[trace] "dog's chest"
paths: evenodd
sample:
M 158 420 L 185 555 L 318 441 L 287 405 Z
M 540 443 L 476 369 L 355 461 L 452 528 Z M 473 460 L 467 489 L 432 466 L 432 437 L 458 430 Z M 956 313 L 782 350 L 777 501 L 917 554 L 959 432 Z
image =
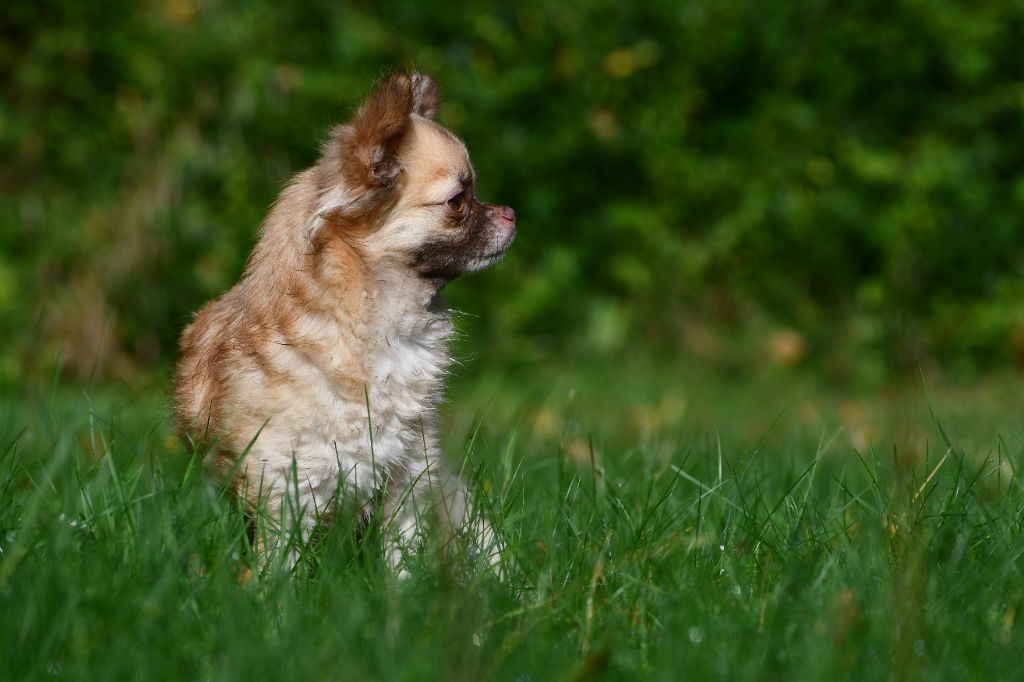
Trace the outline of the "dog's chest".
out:
M 376 345 L 368 350 L 366 371 L 367 381 L 367 400 L 371 415 L 377 413 L 381 430 L 391 426 L 398 428 L 418 423 L 421 418 L 432 415 L 439 401 L 449 361 L 447 343 L 452 328 L 446 318 L 433 316 L 420 321 L 405 332 L 384 334 Z
M 330 469 L 340 468 L 348 483 L 364 489 L 368 473 L 374 481 L 403 474 L 411 459 L 429 455 L 434 446 L 436 409 L 442 397 L 444 380 L 450 360 L 447 345 L 452 327 L 447 315 L 431 314 L 412 318 L 368 338 L 361 350 L 362 381 L 348 383 L 344 388 L 334 381 L 330 372 L 319 373 L 320 389 L 312 391 L 309 404 L 294 406 L 306 413 L 307 428 L 301 450 Z
M 436 454 L 436 412 L 442 397 L 444 380 L 450 363 L 448 345 L 453 326 L 447 312 L 425 309 L 422 304 L 412 309 L 378 302 L 375 315 L 341 324 L 312 316 L 300 320 L 294 328 L 305 337 L 318 339 L 317 352 L 303 352 L 287 344 L 272 344 L 274 369 L 289 378 L 274 384 L 274 401 L 268 405 L 270 419 L 260 435 L 255 454 L 286 476 L 293 465 L 318 504 L 327 504 L 342 486 L 357 499 L 368 500 L 386 479 L 402 485 L 423 468 L 424 460 Z

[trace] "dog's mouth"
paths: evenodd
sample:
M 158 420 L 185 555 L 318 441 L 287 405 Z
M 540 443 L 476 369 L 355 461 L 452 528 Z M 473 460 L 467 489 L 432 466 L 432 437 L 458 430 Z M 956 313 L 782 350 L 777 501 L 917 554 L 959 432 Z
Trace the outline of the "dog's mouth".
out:
M 500 260 L 506 253 L 514 240 L 516 232 L 514 222 L 508 226 L 499 228 L 499 234 L 494 237 L 494 246 L 483 256 L 486 258 L 491 258 L 495 260 Z
M 476 230 L 469 230 L 456 238 L 440 240 L 425 245 L 418 250 L 411 264 L 424 278 L 449 281 L 462 274 L 474 272 L 487 268 L 503 258 L 514 239 L 516 231 L 514 212 L 506 207 L 495 207 L 491 209 L 492 217 Z
M 465 260 L 462 272 L 467 273 L 476 272 L 486 268 L 498 262 L 505 256 L 515 237 L 515 227 L 513 223 L 509 225 L 496 225 L 490 239 L 483 252 L 475 256 L 471 256 Z

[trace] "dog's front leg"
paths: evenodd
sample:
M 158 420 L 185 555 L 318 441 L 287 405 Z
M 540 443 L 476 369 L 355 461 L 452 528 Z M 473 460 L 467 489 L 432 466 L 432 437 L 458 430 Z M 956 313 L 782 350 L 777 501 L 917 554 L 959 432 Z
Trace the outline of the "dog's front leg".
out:
M 249 471 L 239 479 L 239 492 L 243 491 L 249 505 L 249 513 L 252 517 L 251 538 L 257 565 L 260 573 L 268 572 L 274 564 L 289 572 L 295 569 L 303 553 L 307 550 L 320 516 L 327 510 L 326 505 L 318 504 L 316 494 L 292 461 L 291 466 L 264 467 L 256 473 Z
M 470 492 L 458 476 L 443 476 L 437 471 L 438 464 L 435 458 L 423 458 L 411 469 L 408 484 L 389 491 L 385 500 L 384 517 L 389 523 L 385 544 L 385 556 L 390 566 L 401 577 L 407 576 L 408 572 L 404 564 L 406 558 L 418 552 L 427 537 L 422 533 L 426 527 L 434 530 L 441 541 L 443 554 L 450 557 L 464 550 L 471 561 L 483 553 L 491 567 L 500 575 L 500 543 L 490 524 L 472 504 Z
M 434 491 L 440 488 L 439 476 L 435 473 L 436 461 L 432 466 L 426 457 L 414 460 L 405 478 L 391 481 L 383 502 L 382 515 L 385 522 L 384 545 L 385 559 L 392 570 L 400 577 L 407 577 L 406 558 L 418 553 L 425 539 L 421 532 L 422 527 L 434 521 L 433 516 L 435 495 Z

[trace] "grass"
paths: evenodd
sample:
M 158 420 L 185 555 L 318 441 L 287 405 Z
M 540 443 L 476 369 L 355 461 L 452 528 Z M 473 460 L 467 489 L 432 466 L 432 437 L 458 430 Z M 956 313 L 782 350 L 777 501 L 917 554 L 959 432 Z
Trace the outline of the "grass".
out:
M 401 582 L 383 565 L 375 536 L 357 538 L 343 522 L 331 529 L 294 574 L 273 570 L 248 582 L 239 578 L 255 564 L 247 548 L 246 521 L 229 497 L 204 475 L 170 434 L 165 400 L 105 390 L 85 394 L 65 389 L 9 394 L 0 405 L 0 679 L 477 679 L 540 680 L 725 678 L 1016 679 L 1024 637 L 1017 618 L 1023 595 L 1021 436 L 999 385 L 971 391 L 911 389 L 858 401 L 775 379 L 742 387 L 674 371 L 623 369 L 565 371 L 558 378 L 482 376 L 458 381 L 446 426 L 448 461 L 465 464 L 468 477 L 506 542 L 509 561 L 501 579 L 467 553 L 446 559 L 432 546 L 419 555 Z

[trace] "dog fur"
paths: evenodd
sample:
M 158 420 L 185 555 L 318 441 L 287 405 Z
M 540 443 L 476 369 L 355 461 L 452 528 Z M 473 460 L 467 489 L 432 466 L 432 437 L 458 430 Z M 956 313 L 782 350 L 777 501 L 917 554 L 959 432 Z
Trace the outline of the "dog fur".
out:
M 340 504 L 353 504 L 366 518 L 378 508 L 398 531 L 387 558 L 397 567 L 403 551 L 415 547 L 418 519 L 427 508 L 437 510 L 455 527 L 466 521 L 465 492 L 458 483 L 443 482 L 438 471 L 438 412 L 451 359 L 447 345 L 453 331 L 450 313 L 440 301 L 439 290 L 460 273 L 481 269 L 501 258 L 515 234 L 513 210 L 480 202 L 474 196 L 475 175 L 462 141 L 434 121 L 440 92 L 433 80 L 421 74 L 394 74 L 381 80 L 350 122 L 332 130 L 316 165 L 296 175 L 272 207 L 239 283 L 203 308 L 183 333 L 175 387 L 177 429 L 199 446 L 209 448 L 215 467 L 253 507 L 261 505 L 269 519 L 310 532 L 317 516 L 329 518 Z

